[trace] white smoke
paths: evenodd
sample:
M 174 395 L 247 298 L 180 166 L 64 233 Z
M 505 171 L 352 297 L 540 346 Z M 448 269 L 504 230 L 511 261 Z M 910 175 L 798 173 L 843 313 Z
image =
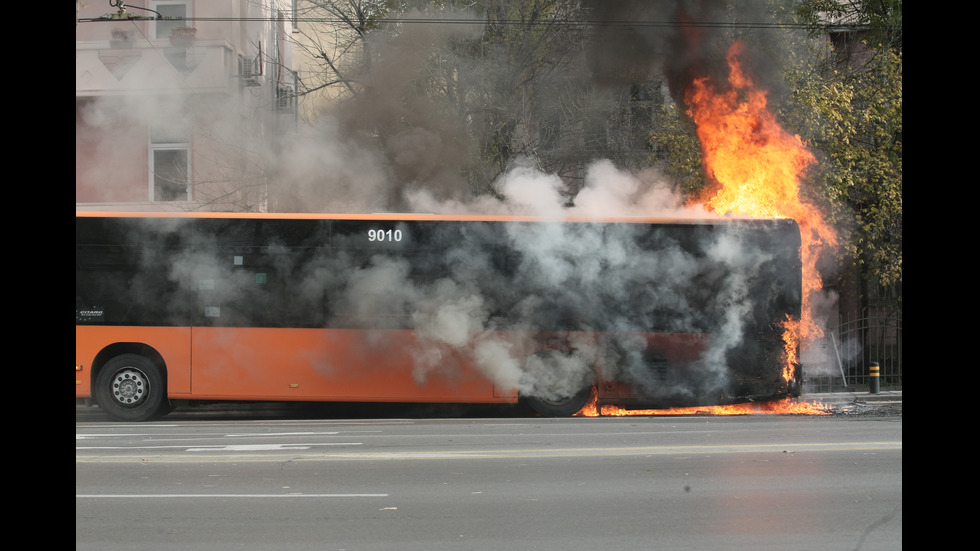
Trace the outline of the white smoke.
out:
M 573 231 L 560 221 L 569 216 L 658 216 L 670 218 L 707 218 L 701 206 L 690 207 L 652 172 L 638 177 L 615 168 L 610 161 L 599 161 L 589 167 L 585 185 L 569 208 L 558 178 L 521 163 L 505 173 L 495 185 L 503 200 L 439 201 L 419 190 L 406 193 L 410 204 L 420 211 L 443 213 L 536 215 L 545 223 L 509 226 L 506 242 L 522 259 L 508 279 L 494 272 L 487 251 L 468 248 L 466 243 L 448 244 L 440 252 L 447 271 L 426 283 L 410 277 L 405 262 L 375 258 L 370 267 L 357 272 L 344 290 L 344 301 L 355 313 L 396 312 L 414 328 L 419 344 L 413 352 L 416 381 L 422 384 L 434 374 L 444 375 L 458 369 L 460 360 L 475 366 L 495 384 L 527 394 L 553 398 L 571 393 L 590 381 L 600 367 L 605 377 L 623 378 L 652 389 L 646 357 L 647 342 L 635 331 L 637 323 L 664 324 L 653 310 L 671 311 L 670 325 L 679 332 L 698 331 L 695 313 L 705 306 L 691 303 L 689 289 L 700 274 L 718 272 L 710 284 L 718 295 L 709 298 L 718 312 L 709 346 L 696 362 L 698 389 L 679 385 L 659 392 L 686 395 L 724 387 L 729 381 L 728 351 L 742 342 L 744 324 L 754 308 L 749 286 L 757 267 L 767 261 L 766 253 L 746 247 L 734 234 L 722 233 L 694 248 L 666 242 L 654 250 L 640 246 L 626 228 L 599 230 L 583 226 Z M 553 351 L 528 340 L 544 319 L 601 332 L 605 339 L 576 331 L 562 336 L 572 339 Z M 525 293 L 512 301 L 506 324 L 496 312 L 503 285 L 523 289 Z M 523 326 L 529 333 L 512 330 Z
M 588 216 L 628 216 L 651 217 L 702 218 L 710 215 L 699 205 L 689 206 L 685 204 L 685 199 L 675 191 L 672 184 L 663 178 L 653 169 L 649 169 L 640 174 L 636 175 L 620 170 L 610 160 L 599 160 L 590 165 L 586 173 L 585 186 L 575 197 L 575 205 L 571 212 Z
M 568 216 L 674 218 L 707 218 L 715 216 L 698 204 L 687 204 L 686 199 L 674 189 L 673 185 L 651 168 L 637 175 L 617 168 L 610 160 L 595 160 L 586 168 L 584 186 L 575 196 L 571 207 L 562 192 L 565 186 L 560 178 L 537 169 L 528 161 L 518 161 L 496 181 L 493 187 L 502 197 L 502 201 L 484 195 L 467 202 L 459 199 L 438 200 L 424 188 L 416 188 L 405 192 L 404 197 L 412 212 L 448 214 L 492 214 L 531 215 L 554 220 Z

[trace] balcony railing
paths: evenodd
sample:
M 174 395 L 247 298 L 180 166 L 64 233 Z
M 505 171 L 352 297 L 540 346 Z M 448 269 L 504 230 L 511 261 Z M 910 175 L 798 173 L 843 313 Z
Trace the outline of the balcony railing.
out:
M 165 92 L 169 90 L 200 92 L 232 92 L 241 85 L 238 60 L 230 43 L 223 40 L 197 40 L 189 46 L 175 46 L 168 40 L 116 40 L 76 42 L 76 95 L 96 95 L 110 93 Z

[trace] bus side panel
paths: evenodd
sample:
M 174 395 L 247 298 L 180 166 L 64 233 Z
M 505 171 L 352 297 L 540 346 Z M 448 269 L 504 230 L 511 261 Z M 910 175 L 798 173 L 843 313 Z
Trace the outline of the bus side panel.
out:
M 411 330 L 306 329 L 199 327 L 193 329 L 193 398 L 210 400 L 231 399 L 249 400 L 458 402 L 507 403 L 516 401 L 516 393 L 495 391 L 493 383 L 463 360 L 460 355 L 447 350 L 439 350 L 443 354 L 430 370 L 418 368 L 411 352 L 418 349 Z
M 191 328 L 167 327 L 95 326 L 76 326 L 76 398 L 91 397 L 91 384 L 93 364 L 98 354 L 111 345 L 122 344 L 141 344 L 150 347 L 161 355 L 166 365 L 168 394 L 172 397 L 190 392 L 190 344 Z

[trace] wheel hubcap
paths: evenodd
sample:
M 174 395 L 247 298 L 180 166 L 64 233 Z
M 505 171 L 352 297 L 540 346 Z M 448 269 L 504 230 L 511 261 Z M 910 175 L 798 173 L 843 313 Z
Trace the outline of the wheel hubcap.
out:
M 147 381 L 143 373 L 131 368 L 119 371 L 115 376 L 112 386 L 112 392 L 115 400 L 124 405 L 130 406 L 135 405 L 142 401 L 146 395 L 148 387 Z

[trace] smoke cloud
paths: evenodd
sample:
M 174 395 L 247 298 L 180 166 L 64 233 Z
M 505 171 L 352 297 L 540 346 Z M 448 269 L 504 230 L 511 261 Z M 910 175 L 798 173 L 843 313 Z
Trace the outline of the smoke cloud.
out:
M 598 83 L 605 86 L 618 87 L 662 75 L 666 78 L 670 93 L 677 105 L 684 105 L 685 94 L 695 79 L 708 78 L 717 83 L 727 83 L 728 66 L 724 54 L 736 38 L 749 46 L 743 64 L 765 88 L 772 89 L 778 86 L 777 73 L 778 63 L 768 43 L 773 41 L 773 35 L 753 29 L 751 24 L 770 21 L 769 6 L 763 2 L 733 2 L 725 0 L 630 0 L 611 2 L 600 0 L 589 0 L 584 4 L 593 15 L 596 43 L 603 46 L 590 51 L 590 68 Z

